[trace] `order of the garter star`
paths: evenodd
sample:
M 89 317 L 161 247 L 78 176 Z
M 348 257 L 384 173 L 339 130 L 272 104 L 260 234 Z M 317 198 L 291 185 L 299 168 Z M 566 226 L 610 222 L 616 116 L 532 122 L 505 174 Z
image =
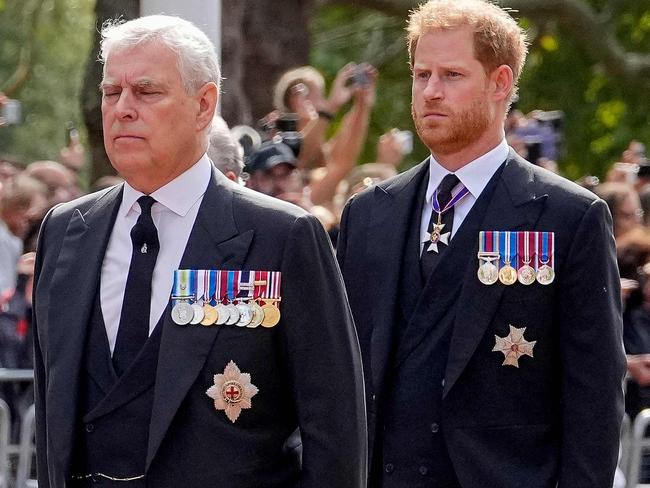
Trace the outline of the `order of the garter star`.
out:
M 250 409 L 252 405 L 251 399 L 259 392 L 258 388 L 252 384 L 250 374 L 241 372 L 238 366 L 231 360 L 225 368 L 223 374 L 214 374 L 214 385 L 209 388 L 205 393 L 214 400 L 214 405 L 217 410 L 224 410 L 229 420 L 234 423 L 241 414 L 242 409 Z

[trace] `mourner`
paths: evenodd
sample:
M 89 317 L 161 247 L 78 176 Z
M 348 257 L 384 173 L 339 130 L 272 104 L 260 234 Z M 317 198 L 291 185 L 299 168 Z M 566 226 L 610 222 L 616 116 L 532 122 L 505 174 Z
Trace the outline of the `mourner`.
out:
M 620 290 L 610 215 L 604 202 L 591 193 L 520 158 L 504 141 L 504 120 L 528 51 L 523 31 L 506 11 L 483 0 L 432 0 L 413 11 L 408 21 L 408 43 L 412 76 L 412 114 L 419 136 L 432 155 L 414 168 L 355 196 L 345 208 L 337 251 L 361 344 L 367 393 L 372 487 L 538 488 L 611 486 L 617 459 L 619 429 L 623 411 L 621 383 L 625 368 L 621 336 Z
M 364 487 L 366 468 L 366 428 L 360 353 L 342 281 L 329 241 L 318 221 L 298 208 L 247 189 L 231 181 L 214 168 L 205 153 L 219 91 L 220 72 L 214 47 L 203 33 L 187 21 L 167 16 L 151 16 L 103 28 L 101 54 L 105 66 L 101 85 L 104 140 L 109 159 L 126 182 L 54 208 L 44 220 L 38 245 L 35 288 L 36 437 L 39 488 L 104 486 L 169 488 L 221 486 L 232 488 L 285 487 Z M 287 442 L 299 428 L 301 444 Z

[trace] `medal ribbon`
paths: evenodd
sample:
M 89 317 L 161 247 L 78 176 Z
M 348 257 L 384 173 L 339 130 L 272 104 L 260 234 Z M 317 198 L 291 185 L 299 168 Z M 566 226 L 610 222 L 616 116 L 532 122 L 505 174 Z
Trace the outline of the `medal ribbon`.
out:
M 448 210 L 453 207 L 459 202 L 468 194 L 469 194 L 469 190 L 461 184 L 461 189 L 448 202 L 443 209 L 440 209 L 440 205 L 438 201 L 439 187 L 435 192 L 432 201 L 433 210 L 439 214 L 437 215 L 441 215 Z
M 281 272 L 274 271 L 269 273 L 270 281 L 271 282 L 270 291 L 270 298 L 280 301 L 280 294 Z
M 206 286 L 205 283 L 205 279 L 207 272 L 206 270 L 195 270 L 195 283 L 196 281 L 195 290 L 195 301 L 203 300 L 205 293 Z
M 526 265 L 532 266 L 534 268 L 536 264 L 532 262 L 531 249 L 534 249 L 535 246 L 536 232 L 524 231 L 520 231 L 517 236 L 518 242 L 518 269 Z
M 240 271 L 239 288 L 239 292 L 238 296 L 246 299 L 250 298 L 253 293 L 254 283 L 254 279 L 255 271 Z
M 186 299 L 192 297 L 189 294 L 190 281 L 191 277 L 190 270 L 174 270 L 174 279 L 172 299 L 176 301 L 180 299 Z
M 206 270 L 204 280 L 204 303 L 211 303 L 215 295 L 216 289 L 215 291 L 216 285 L 215 274 L 216 274 L 215 270 Z
M 542 264 L 546 264 L 552 268 L 554 267 L 553 257 L 554 253 L 554 232 L 541 232 L 541 255 L 539 259 Z
M 221 270 L 217 271 L 219 278 L 220 287 L 218 301 L 218 302 L 222 304 L 227 295 L 227 290 L 228 276 L 227 272 Z
M 240 273 L 239 271 L 229 270 L 227 273 L 227 291 L 228 301 L 232 302 L 237 297 L 239 290 L 239 281 L 238 283 Z
M 268 271 L 260 271 L 260 280 L 266 283 L 262 284 L 264 285 L 260 285 L 260 295 L 264 300 L 266 302 L 270 295 L 270 277 Z

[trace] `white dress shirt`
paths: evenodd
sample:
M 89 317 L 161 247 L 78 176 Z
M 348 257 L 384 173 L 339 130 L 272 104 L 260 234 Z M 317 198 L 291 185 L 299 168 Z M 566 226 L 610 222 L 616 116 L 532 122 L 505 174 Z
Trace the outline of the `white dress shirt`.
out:
M 165 310 L 169 301 L 173 284 L 173 273 L 179 266 L 212 172 L 212 164 L 205 154 L 197 163 L 173 180 L 151 194 L 156 201 L 152 207 L 152 218 L 157 229 L 160 246 L 152 278 L 152 293 L 149 323 L 150 335 Z M 111 352 L 113 352 L 117 336 L 124 295 L 132 253 L 132 244 L 130 233 L 141 212 L 137 199 L 144 195 L 125 182 L 122 199 L 104 258 L 101 271 L 100 299 L 102 312 Z
M 509 146 L 503 138 L 500 143 L 490 151 L 467 164 L 454 173 L 469 192 L 461 201 L 454 206 L 454 213 L 453 224 L 450 239 L 454 236 L 476 201 L 496 171 L 506 159 L 509 153 Z M 433 209 L 432 202 L 434 193 L 446 175 L 451 173 L 438 163 L 432 155 L 429 159 L 429 181 L 422 213 L 420 229 L 420 254 L 425 244 L 429 239 L 428 228 Z M 458 186 L 451 193 L 456 194 Z

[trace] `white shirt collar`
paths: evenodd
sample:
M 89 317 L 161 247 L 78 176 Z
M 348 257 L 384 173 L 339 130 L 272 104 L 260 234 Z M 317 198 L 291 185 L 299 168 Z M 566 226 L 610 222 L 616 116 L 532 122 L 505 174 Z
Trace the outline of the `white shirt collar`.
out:
M 455 172 L 456 175 L 464 186 L 468 189 L 472 196 L 477 199 L 489 181 L 497 170 L 506 159 L 509 153 L 509 147 L 504 137 L 497 146 L 483 155 L 470 162 Z M 449 171 L 439 164 L 432 155 L 429 160 L 429 183 L 426 194 L 426 202 L 431 201 L 433 194 Z
M 152 193 L 151 195 L 157 202 L 183 218 L 190 209 L 205 192 L 212 172 L 212 164 L 205 153 L 196 163 L 176 178 Z M 136 202 L 144 194 L 125 182 L 121 207 L 119 211 L 119 216 L 124 217 L 133 209 L 139 213 L 140 209 Z

